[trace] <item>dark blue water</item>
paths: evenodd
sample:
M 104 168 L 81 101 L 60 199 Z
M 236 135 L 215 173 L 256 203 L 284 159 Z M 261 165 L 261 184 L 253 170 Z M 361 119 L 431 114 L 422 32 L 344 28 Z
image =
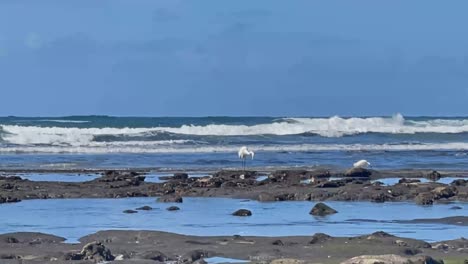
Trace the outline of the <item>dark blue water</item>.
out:
M 260 117 L 244 117 L 160 118 L 91 116 L 53 117 L 0 117 L 0 168 L 36 168 L 49 169 L 146 167 L 168 169 L 215 169 L 241 166 L 237 156 L 237 149 L 245 144 L 256 153 L 255 158 L 246 165 L 253 167 L 286 166 L 330 166 L 342 168 L 348 167 L 358 159 L 368 159 L 376 169 L 403 168 L 468 169 L 468 118 L 463 117 L 443 118 L 419 117 L 406 118 L 400 115 L 389 117 L 343 118 L 339 117 L 315 118 Z
M 468 214 L 468 207 L 467 203 L 441 204 L 430 206 L 418 206 L 413 203 L 326 202 L 340 213 L 325 217 L 313 217 L 308 213 L 315 203 L 305 201 L 264 203 L 246 200 L 217 198 L 186 198 L 182 204 L 177 204 L 182 210 L 173 212 L 164 209 L 172 204 L 157 203 L 154 198 L 126 198 L 124 199 L 78 199 L 32 200 L 0 205 L 0 233 L 23 231 L 43 232 L 65 237 L 72 242 L 85 235 L 101 230 L 119 229 L 124 230 L 152 230 L 174 232 L 183 234 L 207 236 L 218 235 L 247 235 L 270 236 L 311 235 L 318 232 L 325 233 L 335 236 L 354 236 L 372 233 L 381 230 L 395 235 L 431 241 L 454 239 L 468 233 L 468 227 L 442 224 L 420 224 L 398 223 L 394 220 L 410 220 L 418 218 L 436 218 Z M 138 208 L 147 204 L 155 209 L 151 211 L 141 211 L 136 214 L 123 214 L 122 210 Z M 252 217 L 235 217 L 230 214 L 239 208 L 246 208 L 253 212 Z M 454 205 L 462 206 L 462 210 L 449 210 Z

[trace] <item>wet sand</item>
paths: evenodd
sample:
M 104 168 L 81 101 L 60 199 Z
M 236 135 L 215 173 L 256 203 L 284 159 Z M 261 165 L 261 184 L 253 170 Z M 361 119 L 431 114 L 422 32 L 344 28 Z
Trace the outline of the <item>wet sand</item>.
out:
M 303 260 L 307 263 L 338 263 L 352 257 L 371 253 L 376 255 L 393 254 L 409 257 L 416 255 L 429 255 L 436 259 L 456 259 L 463 261 L 468 255 L 468 240 L 462 239 L 434 243 L 430 244 L 423 241 L 396 237 L 383 232 L 377 232 L 372 234 L 356 237 L 331 237 L 324 234 L 317 234 L 308 236 L 278 237 L 258 237 L 224 236 L 209 237 L 189 236 L 153 231 L 103 231 L 80 238 L 81 244 L 64 244 L 62 238 L 44 234 L 34 233 L 14 233 L 0 235 L 0 257 L 5 264 L 5 258 L 27 259 L 32 263 L 59 263 L 66 260 L 75 254 L 79 254 L 84 245 L 91 242 L 99 241 L 111 254 L 113 258 L 124 259 L 126 263 L 145 263 L 150 260 L 155 260 L 179 263 L 192 263 L 204 257 L 223 257 L 250 261 L 252 263 L 268 263 L 276 259 L 289 258 Z M 91 263 L 101 257 L 97 254 L 88 262 L 75 261 L 77 263 Z

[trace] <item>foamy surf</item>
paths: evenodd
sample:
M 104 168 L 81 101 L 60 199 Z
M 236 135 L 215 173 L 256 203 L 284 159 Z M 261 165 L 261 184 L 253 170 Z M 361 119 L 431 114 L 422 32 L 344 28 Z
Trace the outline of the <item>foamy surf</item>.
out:
M 145 143 L 121 142 L 97 143 L 90 146 L 82 147 L 40 146 L 32 146 L 0 147 L 0 153 L 73 153 L 96 154 L 119 153 L 235 153 L 239 149 L 240 145 L 226 146 L 201 146 L 203 145 L 190 146 L 178 145 L 173 142 L 149 142 Z M 453 143 L 419 144 L 311 144 L 289 145 L 275 145 L 271 146 L 257 145 L 252 145 L 249 147 L 257 152 L 255 153 L 268 152 L 318 152 L 341 151 L 351 152 L 372 151 L 468 151 L 468 143 L 460 142 L 451 142 Z

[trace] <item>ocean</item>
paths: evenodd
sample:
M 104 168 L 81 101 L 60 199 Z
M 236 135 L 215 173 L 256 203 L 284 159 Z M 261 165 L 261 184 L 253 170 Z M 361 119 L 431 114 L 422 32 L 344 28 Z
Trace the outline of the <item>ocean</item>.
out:
M 241 163 L 237 156 L 237 151 L 243 144 L 255 152 L 255 158 L 246 162 L 249 168 L 286 167 L 310 167 L 321 166 L 337 168 L 349 168 L 356 160 L 363 159 L 370 161 L 375 169 L 397 169 L 410 168 L 468 170 L 468 117 L 407 117 L 397 114 L 389 117 L 182 117 L 120 117 L 98 116 L 42 117 L 0 117 L 0 169 L 51 169 L 128 168 L 149 168 L 157 170 L 211 170 L 240 167 Z

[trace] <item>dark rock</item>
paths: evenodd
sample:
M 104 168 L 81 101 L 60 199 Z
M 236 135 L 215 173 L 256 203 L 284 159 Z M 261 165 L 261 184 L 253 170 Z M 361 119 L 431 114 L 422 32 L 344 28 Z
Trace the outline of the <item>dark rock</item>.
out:
M 280 246 L 284 246 L 284 243 L 280 240 L 276 240 L 272 242 L 272 245 Z
M 165 210 L 171 211 L 175 211 L 180 210 L 180 208 L 176 206 L 171 206 L 169 207 Z
M 189 178 L 189 175 L 186 173 L 175 173 L 173 177 L 172 178 L 172 179 L 177 180 L 185 180 Z
M 251 216 L 252 214 L 253 213 L 249 210 L 245 209 L 240 209 L 238 210 L 231 215 L 238 216 Z
M 456 187 L 452 186 L 448 186 L 446 187 L 439 187 L 435 188 L 432 192 L 434 195 L 434 199 L 441 199 L 448 198 L 452 197 L 456 195 L 457 191 Z
M 337 188 L 345 185 L 346 183 L 343 181 L 329 181 L 322 183 L 315 186 L 317 188 Z
M 383 231 L 378 231 L 373 233 L 368 237 L 377 238 L 385 238 L 394 237 L 394 235 L 392 235 Z
M 210 252 L 203 250 L 194 250 L 190 252 L 189 252 L 182 257 L 182 258 L 185 262 L 190 261 L 192 262 L 200 260 L 204 258 L 207 258 L 211 256 L 212 255 Z
M 392 197 L 387 194 L 382 192 L 378 192 L 380 193 L 372 194 L 370 198 L 371 202 L 382 203 L 391 199 L 391 198 Z
M 453 210 L 457 210 L 464 209 L 462 207 L 458 206 L 454 206 L 449 209 Z
M 124 172 L 110 171 L 106 171 L 103 175 L 102 177 L 93 180 L 90 182 L 101 182 L 112 183 L 110 187 L 113 188 L 118 188 L 130 186 L 138 186 L 144 181 L 146 177 L 138 174 L 139 173 L 133 172 Z
M 159 251 L 153 250 L 149 251 L 137 254 L 136 257 L 141 259 L 145 259 L 157 261 L 162 262 L 168 261 L 169 259 L 165 254 Z
M 404 254 L 407 255 L 413 256 L 418 254 L 423 252 L 419 249 L 413 248 L 405 248 L 403 251 Z
M 452 183 L 450 183 L 450 185 L 455 186 L 467 186 L 468 182 L 468 180 L 462 179 L 459 179 L 452 181 Z
M 137 210 L 147 210 L 145 211 L 153 210 L 153 208 L 149 206 L 145 206 L 141 207 L 135 209 Z
M 19 243 L 19 240 L 14 237 L 7 237 L 4 239 L 5 243 L 13 244 L 18 243 Z
M 138 211 L 132 210 L 124 210 L 123 213 L 130 214 L 138 213 Z
M 310 212 L 311 215 L 319 216 L 323 216 L 337 213 L 337 211 L 323 203 L 317 203 L 312 209 Z
M 372 173 L 370 170 L 363 168 L 352 168 L 348 170 L 347 170 L 344 175 L 345 177 L 362 178 L 368 178 L 370 177 Z
M 399 184 L 408 183 L 418 183 L 422 182 L 418 179 L 413 179 L 403 178 L 398 181 Z
M 415 198 L 415 203 L 419 205 L 432 205 L 434 202 L 434 195 L 431 193 L 429 193 L 425 192 L 427 193 L 422 193 L 418 194 Z
M 101 243 L 99 242 L 92 242 L 85 245 L 80 253 L 69 253 L 65 256 L 65 260 L 92 260 L 96 262 L 108 261 L 112 261 L 115 257 L 110 253 L 112 252 Z
M 425 178 L 426 178 L 432 181 L 437 181 L 441 178 L 441 174 L 435 170 L 431 172 L 426 175 L 425 174 Z
M 17 256 L 13 254 L 0 254 L 0 259 L 19 259 L 22 257 L 18 256 Z
M 238 179 L 236 180 L 242 179 L 240 180 L 249 179 L 256 179 L 254 178 L 258 175 L 256 171 L 245 171 L 223 170 L 213 174 L 213 178 L 218 178 L 226 180 L 231 180 Z
M 322 243 L 331 239 L 332 237 L 326 234 L 321 233 L 317 233 L 313 235 L 311 241 L 310 240 L 309 244 L 313 244 Z
M 181 196 L 175 195 L 168 195 L 166 196 L 158 197 L 157 202 L 172 203 L 181 203 L 183 202 L 183 198 Z

